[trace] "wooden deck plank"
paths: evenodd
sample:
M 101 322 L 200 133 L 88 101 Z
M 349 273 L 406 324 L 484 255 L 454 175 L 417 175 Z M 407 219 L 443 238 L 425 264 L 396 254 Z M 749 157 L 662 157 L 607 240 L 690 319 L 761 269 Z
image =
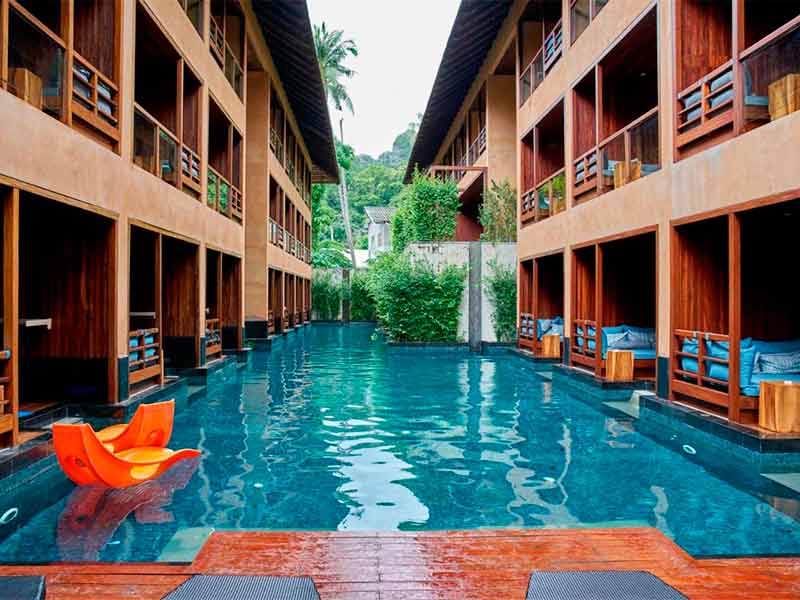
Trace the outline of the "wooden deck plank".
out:
M 0 566 L 0 574 L 46 574 L 49 599 L 84 600 L 160 599 L 192 574 L 233 574 L 308 575 L 314 578 L 323 600 L 486 600 L 523 598 L 530 572 L 537 570 L 629 569 L 650 571 L 692 598 L 701 600 L 765 598 L 781 600 L 800 597 L 800 558 L 693 559 L 656 529 L 513 530 L 399 533 L 295 532 L 214 532 L 192 565 L 146 564 L 59 564 L 40 566 Z

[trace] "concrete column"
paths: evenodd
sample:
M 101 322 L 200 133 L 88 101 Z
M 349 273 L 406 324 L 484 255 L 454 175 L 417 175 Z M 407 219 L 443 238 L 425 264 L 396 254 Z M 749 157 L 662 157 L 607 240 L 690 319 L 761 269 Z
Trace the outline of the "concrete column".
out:
M 468 284 L 469 288 L 468 317 L 468 338 L 470 350 L 478 353 L 481 349 L 482 324 L 482 247 L 480 242 L 471 242 L 469 245 L 469 273 Z

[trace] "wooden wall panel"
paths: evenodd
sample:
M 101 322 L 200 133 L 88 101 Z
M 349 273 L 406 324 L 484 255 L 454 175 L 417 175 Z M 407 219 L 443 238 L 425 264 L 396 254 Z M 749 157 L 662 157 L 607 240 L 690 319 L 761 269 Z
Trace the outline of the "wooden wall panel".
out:
M 673 276 L 674 328 L 687 329 L 706 332 L 728 334 L 728 228 L 726 216 L 682 226 L 676 229 L 676 242 L 673 248 L 675 271 Z
M 732 12 L 733 2 L 729 0 L 677 0 L 676 5 L 676 67 L 678 86 L 678 92 L 683 90 L 732 58 Z
M 573 277 L 575 282 L 573 312 L 576 319 L 596 320 L 595 304 L 596 300 L 595 245 L 574 250 L 574 272 Z
M 642 327 L 656 327 L 656 238 L 654 232 L 603 244 L 603 273 L 602 301 L 603 307 L 602 326 L 614 326 L 624 324 Z
M 794 268 L 798 255 L 797 234 L 800 223 L 800 200 L 740 214 L 741 230 L 741 336 L 767 340 L 800 339 L 800 311 L 798 307 L 800 285 Z
M 220 277 L 222 265 L 221 253 L 213 250 L 207 250 L 206 259 L 206 296 L 205 305 L 207 318 L 220 318 L 220 297 L 224 295 L 223 289 L 221 285 Z
M 40 327 L 24 329 L 23 352 L 28 358 L 53 358 L 106 359 L 111 354 L 109 344 L 112 317 L 110 313 L 108 286 L 113 282 L 111 260 L 113 243 L 111 221 L 92 213 L 23 193 L 21 200 L 21 253 L 20 319 L 52 318 L 52 330 Z
M 564 317 L 564 267 L 563 254 L 558 254 L 542 257 L 536 259 L 537 266 L 536 271 L 538 280 L 536 285 L 537 295 L 536 304 L 537 308 L 536 313 L 537 318 Z
M 222 301 L 220 314 L 223 326 L 234 326 L 241 327 L 241 261 L 239 258 L 227 255 L 222 255 L 222 262 L 221 297 Z
M 519 267 L 519 312 L 522 313 L 532 314 L 533 310 L 533 260 L 521 261 Z
M 596 84 L 595 71 L 593 71 L 583 79 L 579 85 L 575 87 L 573 95 L 573 106 L 574 114 L 573 129 L 574 135 L 573 146 L 573 154 L 576 159 L 589 151 L 597 144 L 596 135 Z
M 166 236 L 162 236 L 162 258 L 163 270 L 162 293 L 162 327 L 165 336 L 186 337 L 198 337 L 199 291 L 199 261 L 197 246 Z

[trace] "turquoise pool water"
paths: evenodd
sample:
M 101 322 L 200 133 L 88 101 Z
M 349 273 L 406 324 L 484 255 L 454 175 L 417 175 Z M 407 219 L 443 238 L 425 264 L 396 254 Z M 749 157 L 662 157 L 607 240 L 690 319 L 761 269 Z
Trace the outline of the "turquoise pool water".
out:
M 0 515 L 13 505 L 22 507 L 19 517 L 0 527 L 0 562 L 80 561 L 149 561 L 167 558 L 170 541 L 213 528 L 360 530 L 420 530 L 524 527 L 656 526 L 694 556 L 800 554 L 798 495 L 745 469 L 713 469 L 714 457 L 692 456 L 638 432 L 637 420 L 576 397 L 537 374 L 531 362 L 506 352 L 485 356 L 442 350 L 398 350 L 372 338 L 372 328 L 364 325 L 345 327 L 317 325 L 289 335 L 269 352 L 255 352 L 248 368 L 232 369 L 203 391 L 182 397 L 171 446 L 202 448 L 203 459 L 177 468 L 159 480 L 126 490 L 74 487 L 54 468 L 46 469 L 16 491 L 2 496 Z

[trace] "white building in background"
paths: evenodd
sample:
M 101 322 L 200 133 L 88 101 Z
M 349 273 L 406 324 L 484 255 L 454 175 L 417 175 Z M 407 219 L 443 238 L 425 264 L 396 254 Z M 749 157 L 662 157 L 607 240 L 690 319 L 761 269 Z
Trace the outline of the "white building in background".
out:
M 368 233 L 368 256 L 370 259 L 375 257 L 379 254 L 391 250 L 391 217 L 397 209 L 390 207 L 374 207 L 367 206 L 365 210 L 369 222 Z

